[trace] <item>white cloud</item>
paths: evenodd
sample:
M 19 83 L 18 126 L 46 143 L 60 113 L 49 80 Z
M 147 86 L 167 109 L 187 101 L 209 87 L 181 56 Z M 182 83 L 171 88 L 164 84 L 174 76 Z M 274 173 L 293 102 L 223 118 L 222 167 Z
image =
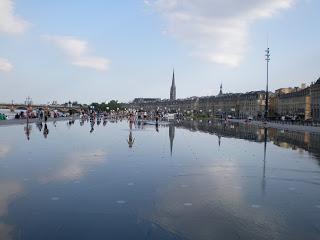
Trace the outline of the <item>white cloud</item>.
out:
M 214 0 L 153 0 L 151 4 L 163 16 L 167 23 L 167 29 L 165 31 L 192 48 L 191 55 L 198 56 L 219 64 L 223 64 L 234 67 L 238 66 L 245 54 L 248 43 L 248 29 L 255 20 L 271 17 L 278 12 L 284 9 L 290 8 L 295 0 Z
M 27 28 L 29 24 L 28 22 L 15 15 L 14 10 L 14 1 L 12 0 L 0 0 L 0 33 L 2 32 L 12 34 L 16 34 L 24 32 Z
M 45 35 L 43 38 L 53 43 L 61 49 L 62 49 L 64 53 L 68 55 L 71 60 L 71 64 L 76 66 L 92 68 L 98 70 L 107 70 L 110 64 L 110 60 L 105 58 L 91 55 L 89 49 L 87 42 L 70 36 L 55 36 Z
M 13 66 L 7 59 L 1 58 L 0 59 L 0 71 L 6 72 L 10 72 L 13 68 Z M 0 152 L 1 154 L 1 150 L 0 148 Z
M 62 164 L 57 167 L 50 175 L 39 178 L 41 183 L 46 183 L 56 181 L 63 181 L 74 180 L 79 179 L 86 174 L 91 167 L 102 164 L 106 161 L 106 152 L 102 150 L 98 149 L 91 152 L 78 152 L 72 153 L 64 160 Z

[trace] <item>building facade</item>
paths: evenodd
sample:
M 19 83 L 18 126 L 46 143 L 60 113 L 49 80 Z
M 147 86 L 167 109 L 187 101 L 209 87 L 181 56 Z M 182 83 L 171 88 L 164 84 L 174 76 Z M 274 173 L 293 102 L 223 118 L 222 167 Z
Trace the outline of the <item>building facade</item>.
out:
M 310 91 L 310 87 L 306 87 L 306 88 L 285 94 L 280 94 L 278 97 L 278 112 L 280 116 L 286 116 L 297 119 L 306 120 L 311 119 L 311 106 Z
M 154 111 L 159 110 L 163 112 L 203 115 L 224 118 L 230 116 L 238 118 L 246 118 L 251 117 L 257 119 L 263 118 L 265 110 L 266 100 L 266 95 L 265 91 L 255 91 L 244 93 L 223 93 L 221 83 L 219 93 L 215 96 L 193 97 L 182 99 L 176 99 L 176 95 L 175 76 L 173 71 L 172 82 L 170 90 L 170 99 L 166 99 L 162 100 L 158 98 L 147 99 L 141 98 L 136 99 L 131 103 L 126 104 L 125 107 L 133 109 L 138 109 L 148 111 Z M 304 84 L 299 87 L 282 88 L 275 91 L 275 93 L 269 93 L 269 117 L 274 118 L 278 118 L 285 116 L 299 120 L 309 120 L 320 121 L 320 77 L 315 83 L 308 87 Z
M 312 119 L 315 121 L 320 121 L 320 77 L 315 83 L 311 85 L 310 97 L 311 99 L 311 107 Z
M 249 92 L 242 94 L 239 95 L 238 106 L 239 104 L 239 117 L 242 118 L 252 117 L 256 118 L 260 118 L 264 116 L 265 106 L 265 100 L 266 96 L 265 91 L 252 91 L 254 92 Z

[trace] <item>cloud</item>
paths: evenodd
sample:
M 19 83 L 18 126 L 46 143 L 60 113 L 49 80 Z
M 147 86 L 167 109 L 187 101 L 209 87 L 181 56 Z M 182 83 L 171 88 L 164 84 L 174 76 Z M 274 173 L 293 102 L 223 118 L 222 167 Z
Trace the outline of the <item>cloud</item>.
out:
M 23 32 L 28 28 L 29 24 L 28 22 L 19 17 L 15 15 L 14 10 L 14 1 L 12 0 L 0 0 L 0 33 L 2 32 L 12 34 L 18 34 Z
M 105 156 L 107 156 L 105 152 L 99 149 L 91 152 L 76 152 L 68 155 L 64 162 L 55 170 L 48 176 L 41 177 L 40 180 L 41 183 L 47 183 L 57 181 L 64 181 L 80 179 L 81 177 L 85 175 L 92 166 L 103 164 L 106 160 Z
M 1 58 L 0 59 L 0 71 L 6 72 L 10 72 L 13 68 L 13 66 L 7 59 Z M 0 152 L 1 154 L 1 150 Z
M 17 195 L 21 193 L 23 190 L 23 188 L 21 184 L 16 182 L 1 182 L 0 185 L 0 217 L 2 217 L 6 215 L 8 211 L 8 207 L 12 200 L 17 197 Z
M 230 66 L 235 67 L 239 65 L 245 54 L 248 46 L 249 32 L 249 28 L 252 23 L 257 20 L 271 17 L 280 11 L 291 7 L 295 0 L 223 0 L 225 1 L 217 0 L 154 0 L 146 5 L 152 5 L 161 15 L 166 20 L 167 26 L 165 32 L 173 36 L 188 46 L 192 48 L 191 55 L 197 56 L 213 62 Z
M 50 42 L 51 42 L 61 49 L 62 49 L 65 54 L 71 59 L 71 64 L 76 66 L 92 68 L 98 70 L 107 70 L 110 64 L 110 60 L 106 59 L 106 58 L 94 56 L 90 55 L 88 44 L 87 42 L 70 36 L 56 36 L 46 35 L 42 37 Z
M 12 236 L 14 232 L 14 230 L 13 226 L 3 223 L 0 223 L 0 239 L 5 240 L 12 240 L 13 238 Z

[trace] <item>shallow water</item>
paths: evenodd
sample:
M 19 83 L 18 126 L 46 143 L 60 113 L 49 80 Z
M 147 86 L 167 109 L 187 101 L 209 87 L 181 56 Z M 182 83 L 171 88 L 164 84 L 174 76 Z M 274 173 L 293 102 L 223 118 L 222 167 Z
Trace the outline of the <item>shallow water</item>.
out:
M 69 239 L 254 239 L 320 239 L 320 136 L 306 133 L 298 133 L 260 129 L 254 126 L 214 124 L 201 122 L 186 122 L 168 126 L 160 126 L 157 132 L 155 126 L 134 126 L 130 132 L 128 123 L 124 121 L 102 123 L 91 128 L 90 123 L 85 123 L 81 126 L 79 120 L 70 125 L 66 122 L 48 123 L 46 132 L 43 125 L 41 130 L 34 124 L 28 126 L 0 126 L 0 239 L 28 239 L 32 240 Z

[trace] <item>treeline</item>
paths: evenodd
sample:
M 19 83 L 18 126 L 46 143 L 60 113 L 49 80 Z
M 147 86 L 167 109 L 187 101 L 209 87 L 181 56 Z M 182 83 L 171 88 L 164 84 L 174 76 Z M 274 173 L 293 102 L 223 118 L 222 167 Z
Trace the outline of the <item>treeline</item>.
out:
M 106 111 L 108 112 L 112 110 L 116 111 L 117 110 L 122 110 L 123 108 L 121 104 L 116 100 L 112 100 L 107 103 L 103 102 L 99 104 L 100 103 L 93 103 L 90 105 L 95 111 L 99 111 L 102 112 Z

